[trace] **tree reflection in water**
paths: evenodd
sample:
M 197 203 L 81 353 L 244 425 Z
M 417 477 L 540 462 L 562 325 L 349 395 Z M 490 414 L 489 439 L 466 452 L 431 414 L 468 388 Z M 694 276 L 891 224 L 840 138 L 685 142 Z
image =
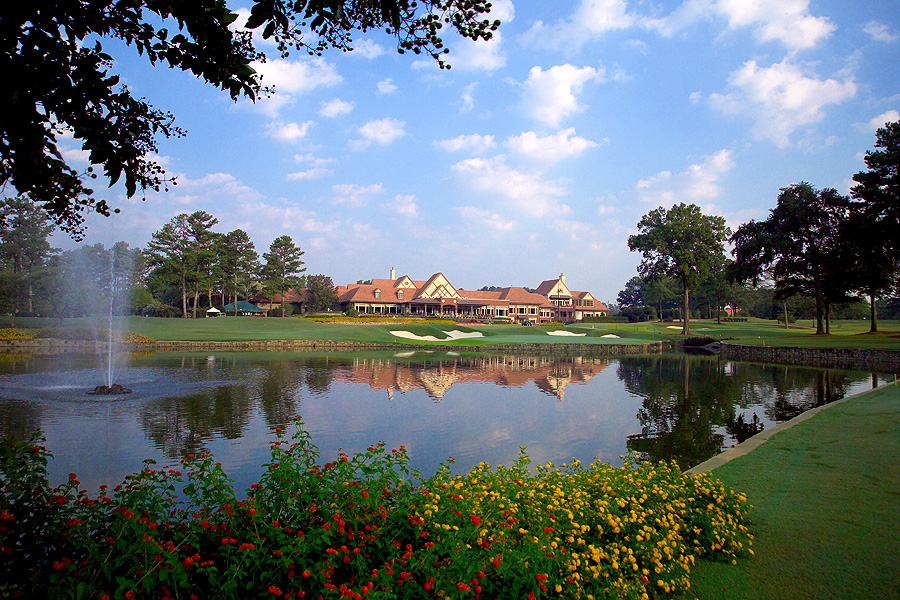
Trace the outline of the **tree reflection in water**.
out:
M 361 448 L 381 438 L 411 448 L 425 471 L 451 455 L 469 469 L 480 461 L 509 463 L 524 444 L 535 461 L 591 460 L 596 457 L 612 462 L 631 449 L 652 460 L 672 460 L 688 468 L 780 421 L 839 398 L 869 382 L 870 373 L 726 362 L 717 357 L 676 355 L 610 358 L 465 355 L 433 352 L 409 353 L 362 352 L 342 355 L 248 352 L 132 355 L 130 386 L 137 390 L 125 400 L 99 402 L 79 388 L 72 392 L 63 391 L 79 377 L 90 378 L 95 366 L 89 358 L 64 367 L 56 357 L 0 359 L 0 432 L 23 436 L 41 428 L 59 457 L 54 466 L 63 476 L 72 471 L 93 470 L 97 480 L 132 472 L 147 457 L 175 463 L 185 455 L 210 450 L 248 480 L 265 459 L 275 428 L 288 426 L 299 413 L 322 448 Z
M 860 379 L 860 373 L 846 371 L 732 362 L 727 362 L 715 356 L 661 356 L 623 358 L 619 360 L 618 375 L 628 390 L 644 399 L 637 415 L 642 432 L 628 437 L 628 448 L 650 461 L 673 460 L 685 469 L 707 460 L 721 451 L 726 433 L 739 444 L 764 429 L 763 418 L 771 422 L 784 422 L 812 408 L 832 402 L 845 396 L 849 387 Z M 877 383 L 877 376 L 873 376 L 873 385 Z

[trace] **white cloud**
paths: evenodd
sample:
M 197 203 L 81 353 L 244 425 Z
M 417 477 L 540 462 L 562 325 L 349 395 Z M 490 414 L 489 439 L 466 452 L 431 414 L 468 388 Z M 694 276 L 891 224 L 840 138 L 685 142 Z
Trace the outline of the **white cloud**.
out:
M 476 207 L 470 206 L 463 206 L 456 209 L 459 215 L 468 221 L 472 221 L 498 231 L 512 231 L 516 226 L 516 222 L 512 220 L 506 220 L 500 214 Z
M 762 43 L 778 41 L 793 51 L 814 47 L 818 42 L 830 36 L 836 28 L 826 17 L 813 16 L 809 12 L 809 0 L 686 0 L 676 10 L 666 17 L 644 19 L 641 24 L 665 35 L 671 35 L 698 22 L 708 21 L 717 16 L 726 19 L 728 29 L 735 30 L 748 28 L 753 30 L 758 41 Z
M 333 203 L 360 207 L 367 205 L 372 196 L 384 193 L 383 187 L 381 183 L 364 186 L 360 186 L 356 184 L 340 184 L 332 186 L 332 190 L 337 195 L 332 198 Z
M 272 116 L 277 116 L 282 108 L 292 103 L 295 96 L 304 94 L 321 87 L 330 87 L 340 83 L 344 80 L 337 72 L 334 66 L 318 56 L 297 61 L 275 59 L 264 62 L 255 62 L 251 65 L 261 75 L 263 86 L 274 86 L 276 92 L 270 97 L 259 97 L 255 105 L 257 109 Z
M 471 71 L 479 70 L 491 72 L 506 66 L 507 58 L 506 54 L 502 49 L 502 35 L 499 30 L 494 32 L 491 39 L 474 41 L 467 38 L 461 40 L 453 46 L 453 50 L 449 57 L 449 61 L 454 70 Z
M 393 142 L 397 139 L 408 134 L 404 129 L 405 122 L 390 118 L 386 118 L 368 122 L 358 129 L 363 139 L 350 141 L 350 148 L 354 150 L 361 150 L 373 144 L 383 145 L 387 145 Z
M 321 166 L 317 166 L 304 171 L 289 173 L 286 177 L 286 181 L 304 181 L 315 180 L 333 174 L 332 170 Z
M 242 202 L 250 202 L 257 201 L 263 197 L 261 193 L 251 187 L 244 184 L 231 174 L 219 172 L 205 175 L 197 179 L 192 179 L 186 175 L 181 174 L 177 175 L 177 190 L 178 194 L 169 194 L 174 199 L 179 202 L 180 191 L 188 192 L 187 196 L 193 199 L 202 199 L 207 201 L 211 204 L 223 202 L 232 199 Z
M 581 0 L 574 13 L 567 19 L 561 19 L 556 24 L 548 25 L 539 20 L 523 36 L 523 41 L 526 45 L 536 47 L 565 48 L 576 51 L 583 44 L 606 33 L 631 27 L 640 22 L 640 18 L 627 12 L 627 4 L 625 0 Z
M 361 56 L 368 59 L 373 59 L 386 54 L 387 50 L 372 39 L 365 39 L 358 42 L 355 41 L 352 54 Z
M 435 145 L 449 152 L 467 151 L 473 154 L 481 154 L 497 146 L 492 135 L 486 135 L 473 134 L 469 135 L 460 135 L 452 139 L 437 141 L 434 142 Z
M 863 31 L 870 36 L 874 40 L 889 43 L 895 42 L 900 39 L 900 35 L 891 32 L 886 24 L 881 23 L 877 21 L 870 21 L 864 26 Z
M 386 79 L 379 81 L 376 85 L 378 93 L 384 95 L 391 94 L 395 92 L 398 88 L 393 82 L 393 78 L 386 78 Z
M 661 205 L 669 205 L 680 199 L 696 202 L 721 197 L 722 189 L 718 182 L 721 176 L 732 170 L 735 165 L 731 151 L 726 148 L 712 155 L 705 157 L 702 162 L 691 165 L 680 173 L 674 174 L 670 171 L 663 171 L 654 176 L 639 181 L 636 186 L 640 199 L 645 202 Z
M 551 214 L 566 214 L 572 210 L 566 205 L 560 203 L 559 199 L 567 194 L 567 190 L 559 183 L 542 180 L 538 172 L 523 172 L 510 167 L 505 162 L 505 156 L 500 155 L 490 159 L 474 158 L 461 161 L 452 166 L 452 170 L 470 187 L 492 199 L 498 199 L 505 204 L 507 209 L 525 215 L 538 218 Z
M 544 72 L 539 65 L 529 70 L 529 75 L 523 86 L 522 106 L 529 116 L 552 127 L 558 127 L 561 120 L 572 114 L 584 111 L 587 107 L 579 104 L 576 95 L 580 93 L 584 84 L 590 81 L 602 81 L 605 74 L 604 70 L 591 67 L 583 67 L 579 68 L 569 64 L 554 66 Z
M 888 122 L 895 122 L 900 121 L 900 113 L 896 110 L 890 110 L 872 119 L 866 124 L 860 124 L 859 129 L 868 132 L 876 132 L 879 128 L 883 128 Z
M 598 39 L 611 32 L 632 28 L 653 29 L 664 35 L 671 35 L 699 21 L 707 21 L 714 15 L 726 19 L 728 29 L 752 28 L 759 42 L 778 41 L 793 50 L 809 48 L 831 35 L 835 28 L 828 18 L 810 15 L 809 0 L 686 0 L 668 16 L 645 15 L 629 12 L 626 0 L 581 0 L 572 15 L 551 25 L 538 21 L 523 37 L 523 42 L 529 46 L 559 48 L 575 51 L 588 41 Z
M 574 126 L 560 131 L 555 134 L 542 137 L 532 131 L 525 132 L 517 136 L 512 136 L 506 140 L 505 145 L 513 152 L 533 160 L 551 164 L 567 158 L 573 158 L 579 156 L 586 151 L 597 146 L 595 142 L 576 136 Z
M 326 117 L 331 118 L 350 113 L 354 109 L 355 105 L 353 102 L 344 101 L 336 98 L 330 100 L 321 102 L 321 107 L 317 114 Z
M 778 41 L 792 49 L 812 48 L 820 41 L 830 36 L 836 27 L 825 17 L 817 17 L 809 14 L 809 0 L 715 0 L 710 3 L 712 9 L 727 18 L 730 28 L 750 27 L 755 29 L 756 35 L 761 42 Z
M 515 8 L 512 0 L 493 0 L 491 3 L 491 10 L 485 17 L 491 21 L 499 19 L 504 25 L 512 21 L 515 17 Z
M 478 82 L 473 82 L 467 85 L 466 85 L 460 97 L 463 112 L 469 111 L 473 109 L 475 104 L 474 95 L 474 91 L 478 84 Z
M 408 218 L 413 218 L 417 217 L 419 213 L 415 195 L 398 195 L 390 202 L 384 204 L 385 208 L 392 212 L 394 212 Z
M 857 87 L 851 78 L 840 81 L 833 79 L 822 80 L 806 76 L 801 68 L 786 59 L 767 68 L 760 68 L 753 59 L 729 76 L 729 92 L 725 94 L 712 93 L 709 100 L 712 107 L 727 115 L 748 116 L 754 120 L 753 133 L 757 138 L 768 139 L 781 148 L 791 146 L 790 137 L 798 128 L 821 121 L 825 116 L 823 109 L 828 105 L 841 103 L 855 96 Z
M 311 120 L 301 124 L 292 122 L 288 123 L 280 121 L 272 121 L 267 126 L 267 135 L 284 142 L 293 142 L 305 137 L 308 131 L 314 124 Z
M 70 148 L 68 149 L 60 148 L 64 160 L 69 164 L 77 164 L 90 165 L 90 152 L 81 148 Z
M 263 63 L 255 62 L 252 65 L 262 77 L 263 84 L 274 86 L 278 92 L 293 94 L 300 94 L 309 92 L 319 87 L 330 87 L 340 83 L 344 80 L 336 71 L 334 66 L 321 57 L 313 57 L 295 61 L 277 59 L 269 60 Z

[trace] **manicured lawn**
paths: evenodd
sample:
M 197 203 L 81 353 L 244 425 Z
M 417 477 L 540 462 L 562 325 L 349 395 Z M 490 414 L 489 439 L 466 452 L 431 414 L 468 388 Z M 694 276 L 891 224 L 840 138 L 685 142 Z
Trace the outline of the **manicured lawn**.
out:
M 122 320 L 122 328 L 157 340 L 200 341 L 313 340 L 343 340 L 378 343 L 416 343 L 480 345 L 514 343 L 544 343 L 629 344 L 681 338 L 679 323 L 611 323 L 579 324 L 561 327 L 506 325 L 455 325 L 447 323 L 405 323 L 399 320 L 374 324 L 360 323 L 322 323 L 303 318 L 226 317 L 193 319 L 169 319 L 130 317 Z M 786 330 L 773 321 L 750 319 L 744 322 L 691 321 L 691 334 L 740 344 L 800 347 L 869 348 L 900 349 L 900 324 L 896 321 L 879 322 L 880 333 L 868 334 L 868 321 L 833 321 L 831 335 L 816 336 L 811 322 L 801 322 Z M 398 330 L 445 339 L 447 331 L 481 332 L 484 337 L 444 342 L 411 341 L 390 334 Z M 58 325 L 56 320 L 16 318 L 16 327 L 41 327 Z M 548 332 L 562 329 L 585 336 L 551 336 Z M 83 326 L 88 322 L 84 319 L 67 319 L 64 325 Z
M 750 515 L 755 555 L 729 563 L 698 563 L 692 574 L 692 588 L 687 598 L 705 600 L 791 600 L 900 598 L 900 503 L 900 385 L 887 385 L 824 411 L 776 435 L 754 451 L 714 470 L 711 474 L 735 490 L 745 493 L 754 508 Z

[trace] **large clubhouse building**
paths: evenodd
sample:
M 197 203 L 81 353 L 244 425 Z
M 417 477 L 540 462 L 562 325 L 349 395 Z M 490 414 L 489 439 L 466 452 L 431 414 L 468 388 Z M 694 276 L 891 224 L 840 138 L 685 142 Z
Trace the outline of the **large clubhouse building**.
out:
M 389 279 L 374 279 L 368 284 L 353 284 L 335 287 L 342 310 L 354 309 L 361 314 L 444 316 L 455 318 L 498 319 L 534 324 L 557 321 L 563 322 L 580 321 L 587 317 L 608 315 L 608 307 L 587 292 L 570 290 L 566 285 L 564 273 L 559 278 L 543 281 L 533 293 L 522 287 L 507 287 L 492 291 L 474 291 L 458 289 L 441 273 L 434 274 L 427 281 L 413 280 L 407 276 L 396 277 L 393 267 Z

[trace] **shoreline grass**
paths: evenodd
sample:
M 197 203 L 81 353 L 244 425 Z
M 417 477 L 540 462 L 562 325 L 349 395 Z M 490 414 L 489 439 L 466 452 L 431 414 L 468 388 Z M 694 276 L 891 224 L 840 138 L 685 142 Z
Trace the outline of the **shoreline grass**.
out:
M 751 560 L 739 559 L 736 565 L 703 562 L 692 572 L 692 589 L 685 598 L 705 600 L 817 600 L 855 598 L 900 598 L 900 564 L 895 560 L 900 550 L 900 514 L 897 510 L 897 500 L 900 495 L 900 385 L 888 384 L 832 407 L 778 434 L 754 451 L 710 472 L 727 485 L 746 494 L 754 509 L 752 514 L 755 555 Z
M 380 321 L 352 322 L 348 321 L 326 322 L 303 318 L 224 317 L 196 319 L 170 319 L 139 317 L 123 317 L 113 327 L 160 341 L 222 341 L 325 340 L 373 343 L 426 344 L 438 346 L 504 344 L 631 344 L 683 339 L 678 322 L 608 323 L 580 323 L 563 326 L 535 327 L 507 324 L 482 325 L 444 321 L 425 322 L 421 320 L 387 319 Z M 713 320 L 692 320 L 690 336 L 701 336 L 736 344 L 812 348 L 900 349 L 900 322 L 882 321 L 877 334 L 869 334 L 869 321 L 833 321 L 830 335 L 816 335 L 810 322 L 800 322 L 787 329 L 772 321 L 751 318 L 743 322 L 717 322 Z M 25 336 L 35 328 L 59 327 L 58 319 L 16 318 L 14 328 L 5 328 L 9 339 Z M 401 338 L 390 333 L 397 330 L 438 337 L 439 341 L 428 342 Z M 483 337 L 444 341 L 439 340 L 452 330 L 481 333 Z M 89 318 L 65 319 L 61 328 L 86 328 L 90 326 Z M 573 336 L 554 336 L 547 333 L 560 330 L 583 335 Z

